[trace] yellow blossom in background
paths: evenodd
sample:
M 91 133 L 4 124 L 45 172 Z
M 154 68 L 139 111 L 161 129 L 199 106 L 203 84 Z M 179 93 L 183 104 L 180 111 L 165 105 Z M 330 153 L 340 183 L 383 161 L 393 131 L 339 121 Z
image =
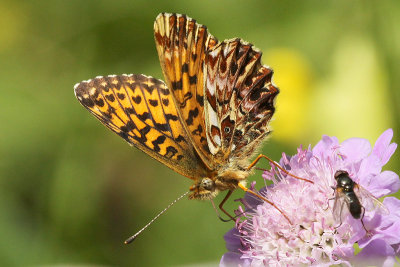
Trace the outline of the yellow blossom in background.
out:
M 327 63 L 331 66 L 331 70 L 326 78 L 321 80 L 316 87 L 317 89 L 311 97 L 311 103 L 308 113 L 303 112 L 304 115 L 312 120 L 312 129 L 313 139 L 319 138 L 322 134 L 335 135 L 341 140 L 351 137 L 362 137 L 371 140 L 375 140 L 383 130 L 393 127 L 394 123 L 389 106 L 388 87 L 384 73 L 380 62 L 370 41 L 364 38 L 352 36 L 348 38 L 340 40 L 334 51 L 332 51 L 332 61 Z
M 274 48 L 266 51 L 264 62 L 273 68 L 274 72 L 273 82 L 280 88 L 280 93 L 277 99 L 277 111 L 271 124 L 274 132 L 274 140 L 293 143 L 316 140 L 325 134 L 337 136 L 341 140 L 352 137 L 361 136 L 371 140 L 376 139 L 380 132 L 393 125 L 393 118 L 390 113 L 387 82 L 378 58 L 370 42 L 361 38 L 352 37 L 338 41 L 337 45 L 332 52 L 331 61 L 325 62 L 330 70 L 324 75 L 319 75 L 319 81 L 314 80 L 313 69 L 306 57 L 296 50 L 287 48 Z
M 312 93 L 314 81 L 310 64 L 305 57 L 297 50 L 286 48 L 277 48 L 268 50 L 264 54 L 264 63 L 270 66 L 274 71 L 273 81 L 280 89 L 280 93 L 277 98 L 276 111 L 274 118 L 271 124 L 274 132 L 274 140 L 296 143 L 304 138 L 309 131 L 309 118 L 304 115 L 307 111 L 311 103 L 310 94 Z

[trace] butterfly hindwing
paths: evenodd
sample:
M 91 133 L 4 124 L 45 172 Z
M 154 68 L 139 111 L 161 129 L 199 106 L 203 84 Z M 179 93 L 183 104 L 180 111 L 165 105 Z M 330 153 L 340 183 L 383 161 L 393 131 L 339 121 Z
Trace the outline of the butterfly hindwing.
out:
M 105 77 L 97 77 L 91 80 L 82 82 L 75 86 L 75 94 L 82 105 L 86 108 L 106 126 L 130 143 L 182 175 L 195 179 L 206 175 L 204 166 L 195 154 L 196 153 L 188 138 L 171 92 L 163 82 L 157 79 L 143 75 L 123 75 L 117 76 L 113 75 Z
M 176 14 L 162 13 L 156 19 L 154 26 L 154 30 L 156 45 L 159 56 L 160 62 L 167 84 L 171 89 L 181 113 L 187 131 L 195 147 L 203 161 L 212 169 L 213 162 L 210 158 L 208 145 L 206 140 L 204 114 L 204 85 L 203 78 L 204 58 L 207 50 L 213 47 L 217 44 L 217 40 L 210 34 L 205 26 L 199 24 L 194 20 L 184 15 Z
M 205 60 L 206 71 L 205 92 L 205 109 L 206 131 L 211 153 L 218 158 L 226 159 L 233 156 L 238 157 L 246 157 L 251 156 L 258 144 L 269 132 L 267 126 L 275 110 L 274 105 L 274 100 L 279 91 L 271 82 L 273 71 L 269 68 L 261 64 L 261 52 L 250 44 L 238 39 L 231 39 L 222 42 L 207 52 Z

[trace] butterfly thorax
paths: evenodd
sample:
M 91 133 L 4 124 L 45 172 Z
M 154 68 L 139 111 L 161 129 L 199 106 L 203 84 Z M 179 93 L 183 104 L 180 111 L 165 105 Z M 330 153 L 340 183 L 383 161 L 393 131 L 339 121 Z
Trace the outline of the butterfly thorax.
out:
M 228 166 L 223 168 L 209 177 L 205 177 L 199 180 L 194 184 L 190 188 L 191 194 L 189 195 L 189 199 L 198 199 L 203 200 L 212 199 L 217 196 L 219 192 L 227 190 L 235 190 L 238 186 L 239 182 L 243 181 L 249 176 L 251 172 L 239 166 Z

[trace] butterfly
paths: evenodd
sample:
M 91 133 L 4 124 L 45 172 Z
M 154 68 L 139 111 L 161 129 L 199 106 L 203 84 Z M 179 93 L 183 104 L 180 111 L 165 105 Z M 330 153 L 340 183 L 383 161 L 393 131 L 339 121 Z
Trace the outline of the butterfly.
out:
M 253 156 L 270 132 L 268 125 L 275 110 L 275 99 L 280 90 L 271 83 L 273 71 L 261 63 L 261 52 L 252 45 L 238 38 L 226 40 L 220 42 L 208 32 L 207 28 L 186 15 L 162 13 L 157 16 L 154 25 L 154 33 L 157 50 L 165 81 L 141 74 L 99 76 L 93 79 L 76 84 L 74 88 L 75 94 L 80 103 L 102 123 L 129 143 L 178 173 L 193 180 L 194 184 L 190 188 L 189 199 L 212 199 L 221 191 L 229 190 L 229 194 L 243 183 L 251 172 L 248 159 Z

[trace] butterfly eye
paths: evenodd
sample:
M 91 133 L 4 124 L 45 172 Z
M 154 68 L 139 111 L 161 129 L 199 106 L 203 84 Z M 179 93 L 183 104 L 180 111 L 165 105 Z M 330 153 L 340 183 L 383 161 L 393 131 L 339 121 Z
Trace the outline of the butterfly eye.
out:
M 209 178 L 203 178 L 201 182 L 200 187 L 206 190 L 212 191 L 211 190 L 213 189 L 214 185 L 213 181 Z

